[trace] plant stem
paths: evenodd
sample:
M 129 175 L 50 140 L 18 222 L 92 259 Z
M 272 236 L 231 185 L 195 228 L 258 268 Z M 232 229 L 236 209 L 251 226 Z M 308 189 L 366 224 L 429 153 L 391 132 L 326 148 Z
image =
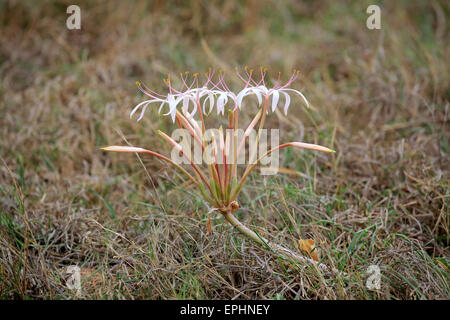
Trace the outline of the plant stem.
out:
M 323 271 L 328 271 L 327 265 L 320 264 L 309 258 L 298 254 L 284 247 L 277 244 L 273 243 L 262 237 L 258 235 L 253 231 L 240 222 L 233 214 L 231 211 L 228 211 L 223 214 L 226 220 L 231 223 L 231 225 L 244 235 L 258 244 L 268 249 L 277 256 L 288 259 L 300 264 L 308 263 L 312 264 L 318 267 Z

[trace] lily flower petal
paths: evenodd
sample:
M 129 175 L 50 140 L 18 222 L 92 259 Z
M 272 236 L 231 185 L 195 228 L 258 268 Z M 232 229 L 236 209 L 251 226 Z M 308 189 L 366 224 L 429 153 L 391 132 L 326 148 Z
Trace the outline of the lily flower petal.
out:
M 309 103 L 305 96 L 299 91 L 294 89 L 286 88 L 287 89 L 282 89 L 282 91 L 291 91 L 297 94 L 303 99 L 307 106 L 308 107 L 309 107 Z
M 279 99 L 279 94 L 278 90 L 273 90 L 272 95 L 272 112 L 274 112 L 277 106 Z
M 246 88 L 244 89 L 238 93 L 236 103 L 239 108 L 241 108 L 242 101 L 245 96 L 249 94 L 247 93 L 252 89 L 250 88 Z
M 284 114 L 287 115 L 287 113 L 290 103 L 290 98 L 289 94 L 288 94 L 284 92 L 281 92 L 284 94 L 285 98 Z
M 183 98 L 183 111 L 186 112 L 187 112 L 188 107 L 190 100 L 190 98 L 186 96 L 186 97 Z
M 134 114 L 140 107 L 144 105 L 146 106 L 151 103 L 159 101 L 162 101 L 159 99 L 150 99 L 152 100 L 147 100 L 142 102 L 135 106 L 131 112 L 130 113 L 130 117 L 131 119 Z
M 222 93 L 219 97 L 217 101 L 217 110 L 218 114 L 220 111 L 223 115 L 225 106 L 228 101 L 228 97 L 226 93 Z
M 253 88 L 252 92 L 257 96 L 258 101 L 258 105 L 261 105 L 262 103 L 262 96 L 259 90 L 254 90 Z

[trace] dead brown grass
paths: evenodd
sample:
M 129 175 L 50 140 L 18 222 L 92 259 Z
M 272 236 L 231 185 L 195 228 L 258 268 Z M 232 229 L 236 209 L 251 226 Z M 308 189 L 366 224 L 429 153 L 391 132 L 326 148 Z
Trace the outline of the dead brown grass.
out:
M 341 4 L 331 1 L 308 3 L 289 1 L 279 6 L 277 1 L 232 1 L 149 2 L 135 1 L 82 1 L 82 31 L 69 31 L 65 27 L 67 1 L 43 1 L 39 6 L 32 2 L 7 1 L 0 6 L 0 156 L 3 160 L 0 166 L 0 298 L 65 299 L 69 298 L 134 299 L 449 299 L 449 290 L 449 86 L 448 7 L 444 2 L 398 1 L 383 4 L 382 31 L 369 31 L 365 26 L 367 2 Z M 155 159 L 143 158 L 148 174 L 134 157 L 100 153 L 99 146 L 122 143 L 122 134 L 134 145 L 169 151 L 162 141 L 153 136 L 157 127 L 170 132 L 171 120 L 150 114 L 138 124 L 128 118 L 129 111 L 141 98 L 133 84 L 140 79 L 160 90 L 166 72 L 202 71 L 211 65 L 227 69 L 242 64 L 269 66 L 272 71 L 288 72 L 295 67 L 301 67 L 304 77 L 295 85 L 303 89 L 316 111 L 307 112 L 293 105 L 288 118 L 281 114 L 270 117 L 269 125 L 280 127 L 283 141 L 302 140 L 334 147 L 338 152 L 334 158 L 306 153 L 283 153 L 282 165 L 302 174 L 263 179 L 255 173 L 240 199 L 239 217 L 263 235 L 294 249 L 299 238 L 314 238 L 325 263 L 343 271 L 339 276 L 329 277 L 309 267 L 294 268 L 236 235 L 220 216 L 212 216 L 213 232 L 206 234 L 207 210 L 189 183 Z M 66 287 L 64 275 L 68 265 L 81 266 L 83 285 L 80 297 Z M 382 290 L 370 291 L 365 286 L 365 271 L 371 263 L 381 266 Z

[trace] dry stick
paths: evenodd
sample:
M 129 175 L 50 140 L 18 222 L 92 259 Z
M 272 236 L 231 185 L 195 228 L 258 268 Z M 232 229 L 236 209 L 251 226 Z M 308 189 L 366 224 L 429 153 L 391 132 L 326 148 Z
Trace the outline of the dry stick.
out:
M 300 264 L 309 263 L 318 267 L 321 271 L 328 272 L 328 267 L 324 264 L 320 264 L 309 258 L 300 255 L 286 248 L 272 242 L 258 235 L 253 231 L 240 222 L 233 214 L 230 209 L 223 214 L 226 220 L 232 224 L 238 231 L 250 239 L 266 248 L 270 248 L 273 253 L 278 256 L 295 261 L 297 263 L 302 263 Z

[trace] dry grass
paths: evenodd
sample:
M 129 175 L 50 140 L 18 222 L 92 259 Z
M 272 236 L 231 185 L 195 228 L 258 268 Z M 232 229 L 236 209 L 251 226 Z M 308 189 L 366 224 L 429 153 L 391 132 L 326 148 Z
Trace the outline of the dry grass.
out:
M 445 1 L 383 1 L 382 31 L 369 31 L 365 26 L 367 2 L 308 2 L 286 1 L 281 7 L 277 1 L 201 1 L 152 1 L 78 1 L 82 9 L 82 31 L 67 31 L 65 8 L 74 1 L 43 1 L 38 7 L 34 2 L 8 1 L 0 3 L 0 158 L 0 298 L 53 299 L 81 298 L 66 288 L 64 274 L 68 265 L 81 266 L 83 284 L 81 299 L 160 299 L 449 299 L 449 98 L 448 8 Z M 140 124 L 127 118 L 132 106 L 142 99 L 133 84 L 139 79 L 159 89 L 166 72 L 203 71 L 210 66 L 228 68 L 244 64 L 269 66 L 274 73 L 300 67 L 304 77 L 294 85 L 302 89 L 316 109 L 307 113 L 298 105 L 291 106 L 289 116 L 271 115 L 269 125 L 281 128 L 282 141 L 301 140 L 333 147 L 339 152 L 333 157 L 307 152 L 282 152 L 281 165 L 303 175 L 279 175 L 267 178 L 254 174 L 239 200 L 242 209 L 235 214 L 256 230 L 283 245 L 295 248 L 298 238 L 313 238 L 319 244 L 323 262 L 342 271 L 340 276 L 326 276 L 310 267 L 293 268 L 231 231 L 220 216 L 212 216 L 212 233 L 206 234 L 207 210 L 191 185 L 156 159 L 143 158 L 148 174 L 134 156 L 103 154 L 98 147 L 122 142 L 122 133 L 132 144 L 168 152 L 168 147 L 153 134 L 158 127 L 170 132 L 171 120 L 149 114 Z M 367 266 L 380 265 L 383 285 L 377 292 L 365 288 Z

